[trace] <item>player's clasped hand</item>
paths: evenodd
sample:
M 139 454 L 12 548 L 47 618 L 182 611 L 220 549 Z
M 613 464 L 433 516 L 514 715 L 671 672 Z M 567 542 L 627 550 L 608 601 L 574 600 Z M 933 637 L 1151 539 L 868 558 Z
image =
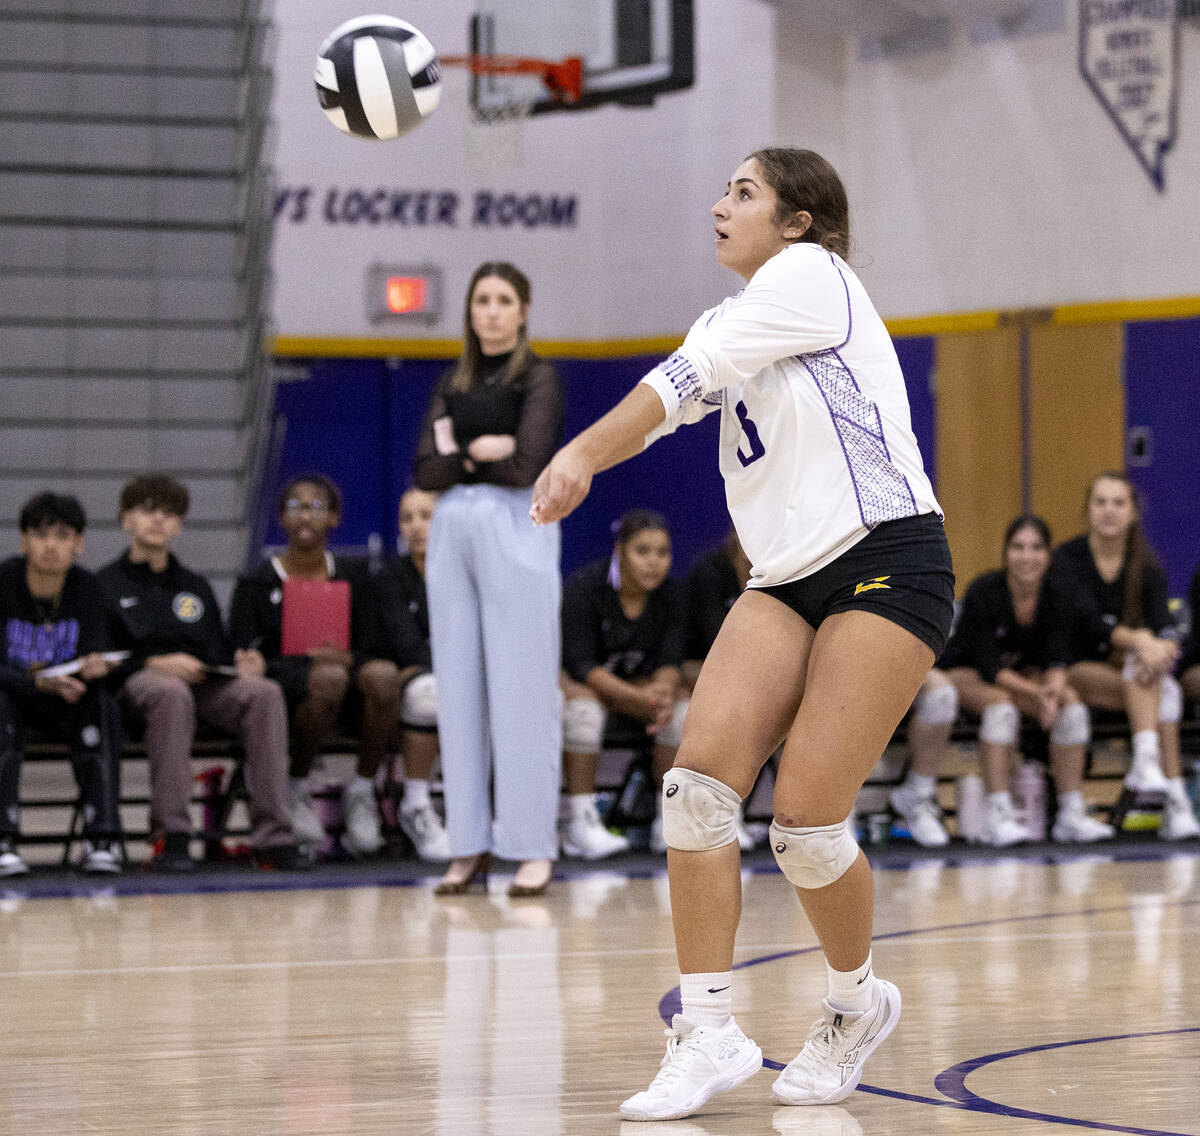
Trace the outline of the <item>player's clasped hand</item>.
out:
M 533 487 L 530 515 L 535 524 L 542 525 L 552 523 L 567 516 L 584 500 L 590 489 L 593 472 L 586 460 L 568 445 L 559 451 L 539 476 Z

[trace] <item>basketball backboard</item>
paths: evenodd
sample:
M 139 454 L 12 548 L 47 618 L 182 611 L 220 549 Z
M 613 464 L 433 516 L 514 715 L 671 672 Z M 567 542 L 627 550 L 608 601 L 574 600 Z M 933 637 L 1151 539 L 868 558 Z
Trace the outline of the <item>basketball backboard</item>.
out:
M 495 118 L 518 106 L 533 114 L 593 107 L 606 103 L 647 106 L 661 93 L 690 87 L 693 82 L 693 0 L 476 0 L 476 9 L 470 20 L 469 39 L 471 54 L 535 57 L 558 62 L 575 56 L 583 60 L 582 96 L 573 105 L 554 100 L 537 75 L 475 73 L 472 77 L 471 102 L 480 118 Z

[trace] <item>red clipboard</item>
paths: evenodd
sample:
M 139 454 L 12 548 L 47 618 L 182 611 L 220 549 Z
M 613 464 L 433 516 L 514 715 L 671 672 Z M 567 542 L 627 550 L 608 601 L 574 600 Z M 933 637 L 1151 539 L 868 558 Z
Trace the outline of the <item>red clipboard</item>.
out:
M 351 595 L 349 582 L 342 580 L 311 581 L 287 579 L 283 581 L 281 654 L 286 655 L 307 655 L 310 649 L 327 645 L 343 650 L 350 650 L 350 625 Z

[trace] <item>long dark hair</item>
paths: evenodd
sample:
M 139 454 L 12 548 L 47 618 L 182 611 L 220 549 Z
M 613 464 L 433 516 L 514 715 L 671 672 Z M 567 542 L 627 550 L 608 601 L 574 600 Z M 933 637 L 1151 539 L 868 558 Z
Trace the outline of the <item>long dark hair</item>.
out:
M 508 261 L 484 262 L 473 273 L 466 292 L 463 339 L 463 349 L 451 378 L 449 389 L 466 392 L 474 386 L 482 370 L 484 357 L 479 339 L 472 325 L 471 312 L 473 296 L 477 285 L 483 278 L 493 276 L 504 280 L 512 286 L 521 304 L 529 305 L 531 300 L 531 285 L 526 275 Z M 527 370 L 532 356 L 526 324 L 522 323 L 519 329 L 517 343 L 502 378 L 503 382 L 508 383 Z
M 796 243 L 815 243 L 845 259 L 849 256 L 850 236 L 849 206 L 845 189 L 834 167 L 825 159 L 811 150 L 782 147 L 765 147 L 750 154 L 747 159 L 757 161 L 767 182 L 776 193 L 778 204 L 775 222 L 782 223 L 797 212 L 806 211 L 812 216 L 812 224 Z
M 1110 470 L 1098 474 L 1089 484 L 1085 499 L 1085 517 L 1095 488 L 1100 480 L 1115 480 L 1125 485 L 1129 490 L 1134 509 L 1134 518 L 1127 531 L 1123 559 L 1124 583 L 1120 623 L 1132 630 L 1145 626 L 1143 595 L 1144 580 L 1148 568 L 1158 563 L 1157 558 L 1146 537 L 1142 522 L 1142 501 L 1140 492 L 1132 481 L 1124 472 Z
M 1036 514 L 1021 514 L 1014 518 L 1007 527 L 1004 534 L 1002 548 L 1005 554 L 1011 541 L 1019 531 L 1025 528 L 1031 528 L 1035 530 L 1048 550 L 1052 547 L 1051 531 L 1045 520 Z

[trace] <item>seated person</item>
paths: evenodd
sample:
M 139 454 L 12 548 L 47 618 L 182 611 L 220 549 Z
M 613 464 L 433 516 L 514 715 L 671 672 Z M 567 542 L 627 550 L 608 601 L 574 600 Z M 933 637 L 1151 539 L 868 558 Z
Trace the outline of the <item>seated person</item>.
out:
M 914 841 L 924 847 L 943 847 L 950 841 L 941 819 L 941 811 L 936 800 L 937 784 L 945 753 L 958 713 L 959 702 L 957 689 L 946 675 L 935 667 L 926 676 L 908 717 L 907 734 L 909 765 L 905 780 L 889 794 L 890 803 L 906 824 Z
M 29 867 L 14 847 L 19 834 L 19 780 L 28 726 L 70 743 L 72 764 L 83 806 L 85 844 L 80 868 L 87 873 L 117 873 L 122 869 L 117 846 L 120 837 L 119 794 L 120 732 L 117 705 L 101 680 L 111 669 L 103 654 L 106 644 L 102 596 L 94 575 L 74 563 L 84 546 L 85 512 L 75 497 L 43 493 L 27 501 L 19 516 L 21 555 L 0 563 L 0 620 L 6 632 L 5 652 L 0 661 L 0 878 L 24 874 Z M 73 661 L 82 664 L 75 673 L 54 676 L 42 673 L 46 668 Z
M 612 559 L 597 560 L 580 568 L 565 584 L 562 604 L 565 796 L 560 817 L 560 837 L 565 855 L 597 860 L 627 849 L 627 838 L 610 833 L 602 824 L 594 801 L 597 764 L 610 714 L 623 719 L 629 728 L 653 736 L 653 772 L 658 785 L 673 763 L 680 739 L 687 701 L 679 686 L 686 627 L 680 585 L 669 577 L 672 546 L 664 517 L 648 510 L 632 510 L 620 519 Z M 654 835 L 662 851 L 661 822 L 656 820 Z
M 283 552 L 266 560 L 236 584 L 231 607 L 230 626 L 234 644 L 244 647 L 256 646 L 266 658 L 266 675 L 282 685 L 291 715 L 290 785 L 293 827 L 302 844 L 318 844 L 327 836 L 322 822 L 317 815 L 307 780 L 319 751 L 334 737 L 340 713 L 345 709 L 361 739 L 355 774 L 343 787 L 344 846 L 354 857 L 374 854 L 383 845 L 373 780 L 387 753 L 399 717 L 400 683 L 396 666 L 382 657 L 376 590 L 362 565 L 338 562 L 327 546 L 328 537 L 340 521 L 341 493 L 329 477 L 314 473 L 293 477 L 283 487 L 278 498 L 278 516 L 288 542 Z M 350 650 L 327 644 L 313 648 L 305 655 L 282 655 L 282 584 L 287 580 L 347 580 L 351 590 Z
M 412 488 L 403 493 L 399 503 L 399 533 L 406 552 L 388 561 L 376 579 L 390 659 L 397 664 L 402 689 L 400 715 L 404 787 L 397 820 L 421 860 L 445 861 L 450 859 L 448 836 L 430 797 L 430 779 L 439 750 L 437 730 L 437 685 L 432 670 L 428 608 L 425 584 L 426 557 L 429 528 L 437 498 L 433 492 Z
M 1106 472 L 1093 479 L 1086 498 L 1088 532 L 1062 544 L 1054 553 L 1052 574 L 1077 608 L 1068 681 L 1088 707 L 1126 713 L 1131 727 L 1133 758 L 1124 786 L 1133 792 L 1166 795 L 1159 836 L 1168 841 L 1200 836 L 1200 827 L 1189 800 L 1182 772 L 1180 734 L 1183 700 L 1180 685 L 1171 675 L 1179 656 L 1176 630 L 1168 608 L 1167 579 L 1143 532 L 1136 490 L 1124 473 Z
M 978 577 L 967 590 L 958 624 L 938 664 L 957 689 L 962 706 L 980 717 L 979 746 L 987 799 L 984 842 L 999 847 L 1030 840 L 1032 835 L 1016 813 L 1008 786 L 1023 716 L 1049 732 L 1051 766 L 1059 808 L 1050 834 L 1057 843 L 1090 842 L 1113 837 L 1114 829 L 1088 816 L 1081 789 L 1090 725 L 1088 710 L 1067 680 L 1072 612 L 1070 600 L 1048 575 L 1051 541 L 1049 529 L 1041 518 L 1023 514 L 1010 523 L 1004 537 L 1004 568 Z
M 135 478 L 123 487 L 119 502 L 119 519 L 130 541 L 126 552 L 99 572 L 112 647 L 129 652 L 129 658 L 115 668 L 113 677 L 126 710 L 144 723 L 151 789 L 150 825 L 156 849 L 150 864 L 152 870 L 187 873 L 196 867 L 190 855 L 192 778 L 191 753 L 198 719 L 238 737 L 244 749 L 251 824 L 250 842 L 261 866 L 290 870 L 309 867 L 292 834 L 286 782 L 287 739 L 285 706 L 279 686 L 263 677 L 264 661 L 260 653 L 233 649 L 223 628 L 220 611 L 208 580 L 184 567 L 170 549 L 182 530 L 190 499 L 186 487 L 170 476 L 156 474 Z
M 1189 585 L 1188 600 L 1190 620 L 1190 631 L 1183 645 L 1179 666 L 1180 672 L 1179 681 L 1185 698 L 1194 702 L 1200 700 L 1200 567 L 1194 574 Z

